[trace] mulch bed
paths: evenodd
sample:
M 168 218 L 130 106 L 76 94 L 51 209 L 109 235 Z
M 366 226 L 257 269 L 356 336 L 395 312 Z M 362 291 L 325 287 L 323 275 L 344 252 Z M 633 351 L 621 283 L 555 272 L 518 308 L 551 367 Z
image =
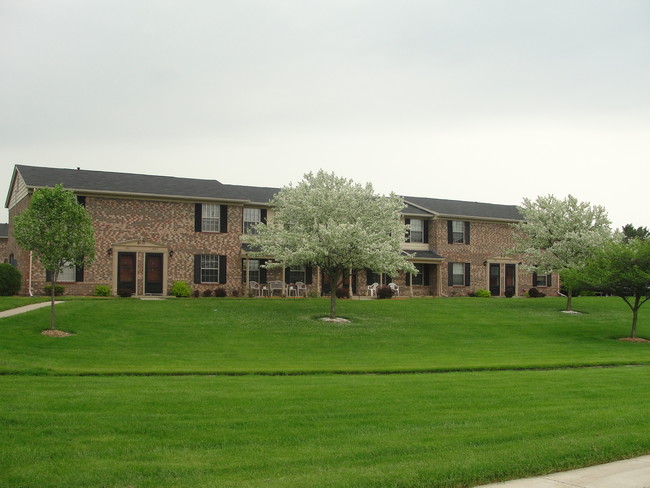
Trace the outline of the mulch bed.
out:
M 342 318 L 331 318 L 328 317 L 324 318 L 319 319 L 324 322 L 339 323 L 350 323 L 350 321 L 346 319 Z
M 41 333 L 46 336 L 58 338 L 67 337 L 74 335 L 74 333 L 66 332 L 67 331 L 56 330 L 46 329 L 48 330 L 43 330 Z
M 621 338 L 617 339 L 620 341 L 629 342 L 638 342 L 643 343 L 650 342 L 650 340 L 642 338 L 636 338 L 624 337 L 626 338 Z

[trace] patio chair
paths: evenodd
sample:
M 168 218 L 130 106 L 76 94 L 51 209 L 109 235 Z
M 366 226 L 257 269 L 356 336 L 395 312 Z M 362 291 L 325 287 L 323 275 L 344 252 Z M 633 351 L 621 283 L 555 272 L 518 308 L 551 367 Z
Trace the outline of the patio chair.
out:
M 399 296 L 399 286 L 392 282 L 388 284 L 389 288 L 393 291 L 393 295 L 395 296 Z
M 368 286 L 368 296 L 376 296 L 379 285 L 377 282 L 374 283 Z
M 307 288 L 304 282 L 296 282 L 295 285 L 296 296 L 302 296 L 306 297 L 307 289 Z
M 270 296 L 274 296 L 273 295 L 275 291 L 279 291 L 280 296 L 283 294 L 284 290 L 284 283 L 281 281 L 270 281 L 269 284 Z
M 261 294 L 261 288 L 258 282 L 254 281 L 249 281 L 249 288 L 252 293 L 256 296 L 260 296 Z

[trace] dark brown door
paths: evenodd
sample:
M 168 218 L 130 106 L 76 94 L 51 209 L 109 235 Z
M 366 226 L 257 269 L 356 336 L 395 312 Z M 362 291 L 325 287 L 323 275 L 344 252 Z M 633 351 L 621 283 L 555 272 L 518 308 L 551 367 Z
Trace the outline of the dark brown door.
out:
M 505 264 L 505 290 L 508 291 L 509 289 L 516 293 L 516 264 Z
M 136 291 L 136 254 L 131 252 L 120 252 L 118 255 L 118 290 L 127 290 L 134 294 Z
M 491 263 L 489 267 L 489 274 L 490 292 L 492 296 L 500 296 L 500 264 L 496 263 Z
M 147 253 L 145 259 L 145 294 L 162 294 L 163 284 L 163 253 Z

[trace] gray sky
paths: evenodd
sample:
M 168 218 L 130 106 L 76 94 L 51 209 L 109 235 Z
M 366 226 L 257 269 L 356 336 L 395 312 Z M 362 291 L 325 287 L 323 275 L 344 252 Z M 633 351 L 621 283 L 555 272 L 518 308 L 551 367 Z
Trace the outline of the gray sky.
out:
M 163 1 L 111 0 L 0 0 L 0 185 L 6 197 L 12 168 L 15 163 L 215 179 L 225 183 L 281 187 L 321 168 L 363 183 L 370 181 L 378 192 L 511 204 L 543 194 L 568 195 L 606 207 L 614 224 L 650 225 L 646 208 L 650 157 L 650 2 L 646 0 L 324 0 L 320 1 L 204 0 Z M 7 221 L 7 210 L 1 209 L 0 221 Z

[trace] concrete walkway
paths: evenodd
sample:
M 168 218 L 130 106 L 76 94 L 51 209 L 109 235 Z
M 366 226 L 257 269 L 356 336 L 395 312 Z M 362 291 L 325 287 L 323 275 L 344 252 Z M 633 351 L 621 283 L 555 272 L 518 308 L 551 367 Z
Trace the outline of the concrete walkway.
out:
M 650 488 L 650 455 L 601 465 L 564 472 L 555 473 L 539 477 L 479 486 L 475 488 Z
M 0 318 L 3 318 L 23 313 L 41 308 L 48 307 L 52 304 L 49 301 L 48 302 L 44 302 L 32 304 L 12 309 L 0 312 Z M 63 301 L 54 301 L 55 305 L 58 304 L 63 303 Z

